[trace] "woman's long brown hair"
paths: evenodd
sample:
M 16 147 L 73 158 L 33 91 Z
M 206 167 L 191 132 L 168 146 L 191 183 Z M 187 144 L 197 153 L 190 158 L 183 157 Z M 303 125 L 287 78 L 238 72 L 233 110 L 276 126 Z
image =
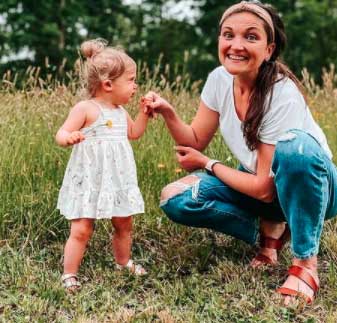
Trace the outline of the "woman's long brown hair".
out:
M 273 94 L 273 87 L 275 83 L 285 78 L 290 78 L 297 86 L 301 90 L 302 88 L 301 83 L 285 64 L 279 60 L 279 56 L 285 47 L 286 43 L 286 37 L 284 25 L 276 10 L 270 5 L 263 4 L 258 2 L 253 2 L 267 11 L 270 15 L 274 24 L 275 40 L 275 49 L 269 61 L 264 61 L 260 67 L 255 83 L 254 89 L 250 96 L 248 108 L 245 119 L 242 124 L 243 134 L 248 148 L 252 151 L 256 149 L 259 143 L 259 131 L 263 117 L 270 107 Z M 268 24 L 264 22 L 264 27 L 267 34 L 267 40 L 268 44 L 272 43 L 273 39 L 272 31 Z M 245 9 L 236 12 L 249 12 L 249 10 Z M 269 93 L 270 95 L 267 101 L 267 98 Z

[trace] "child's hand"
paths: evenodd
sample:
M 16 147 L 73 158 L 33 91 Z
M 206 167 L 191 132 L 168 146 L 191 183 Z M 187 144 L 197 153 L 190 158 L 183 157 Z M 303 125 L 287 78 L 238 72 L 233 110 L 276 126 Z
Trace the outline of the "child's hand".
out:
M 151 118 L 155 118 L 157 114 L 156 112 L 155 114 L 153 108 L 151 108 L 151 103 L 152 105 L 153 101 L 152 97 L 148 96 L 145 96 L 141 97 L 140 104 L 140 108 L 143 113 L 147 115 Z
M 82 132 L 78 131 L 74 131 L 70 133 L 67 139 L 67 144 L 69 145 L 73 145 L 79 143 L 85 139 L 85 138 Z
M 155 92 L 149 91 L 145 96 L 145 97 L 147 101 L 147 107 L 153 111 L 153 113 L 157 113 L 164 114 L 165 112 L 174 110 L 174 109 L 169 102 L 168 102 Z

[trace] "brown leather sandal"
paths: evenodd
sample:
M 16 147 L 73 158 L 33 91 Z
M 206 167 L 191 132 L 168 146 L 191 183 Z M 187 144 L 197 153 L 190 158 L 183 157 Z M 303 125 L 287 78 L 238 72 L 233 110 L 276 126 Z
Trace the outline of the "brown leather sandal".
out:
M 286 242 L 289 240 L 290 236 L 290 231 L 288 225 L 286 225 L 283 233 L 280 238 L 277 239 L 260 235 L 260 248 L 266 248 L 278 250 L 281 250 Z M 264 265 L 276 265 L 278 262 L 273 261 L 271 258 L 261 253 L 258 253 L 254 258 L 254 259 L 259 261 Z
M 305 300 L 306 304 L 311 304 L 313 301 L 315 296 L 316 296 L 319 289 L 319 286 L 312 275 L 304 268 L 299 266 L 293 265 L 289 267 L 288 272 L 289 275 L 292 275 L 303 281 L 305 283 L 314 291 L 314 297 L 311 297 L 297 290 L 284 287 L 281 287 L 276 290 L 277 293 L 287 296 L 291 296 L 300 297 Z

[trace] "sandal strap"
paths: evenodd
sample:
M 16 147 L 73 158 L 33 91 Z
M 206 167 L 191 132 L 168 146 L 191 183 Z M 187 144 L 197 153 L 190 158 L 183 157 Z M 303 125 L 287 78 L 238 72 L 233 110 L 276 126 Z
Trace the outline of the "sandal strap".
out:
M 279 287 L 281 288 L 276 289 L 276 292 L 283 295 L 289 296 L 293 296 L 298 297 L 296 296 L 303 298 L 307 304 L 309 304 L 313 303 L 313 298 L 307 295 L 296 290 L 284 287 Z
M 66 273 L 68 274 L 64 274 L 61 276 L 61 280 L 63 281 L 68 279 L 73 278 L 77 279 L 77 274 L 73 273 Z
M 260 241 L 260 247 L 265 248 L 273 249 L 278 250 L 282 249 L 284 243 L 281 239 L 277 239 L 269 237 L 261 236 Z
M 63 284 L 65 288 L 76 287 L 81 287 L 81 283 L 80 282 L 76 280 L 75 281 L 73 280 L 69 280 L 69 279 L 65 281 L 64 280 Z
M 117 263 L 116 262 L 116 266 L 115 264 L 117 270 L 122 270 L 126 268 L 131 269 L 132 269 L 133 265 L 133 260 L 129 259 L 129 260 L 125 265 L 121 265 Z
M 260 245 L 262 248 L 266 248 L 278 250 L 281 250 L 286 242 L 289 238 L 290 236 L 290 232 L 289 227 L 287 224 L 283 233 L 280 238 L 276 239 L 277 238 L 267 237 L 261 234 L 260 241 Z
M 146 271 L 141 265 L 137 264 L 136 266 L 135 264 L 134 270 L 134 274 L 138 276 L 145 275 L 148 273 Z
M 143 267 L 142 266 L 138 264 L 136 265 L 132 259 L 128 259 L 130 260 L 124 265 L 116 264 L 116 268 L 119 270 L 126 268 L 132 273 L 133 273 L 137 276 L 139 276 L 147 274 L 147 273 Z
M 61 277 L 62 283 L 63 281 L 63 286 L 66 288 L 77 287 L 81 287 L 81 283 L 78 280 L 77 274 L 69 273 L 67 274 L 63 274 Z
M 316 282 L 313 276 L 304 268 L 299 266 L 293 265 L 291 266 L 290 266 L 288 270 L 288 274 L 291 275 L 295 276 L 307 284 L 314 292 L 314 294 L 316 294 L 319 288 L 319 286 Z
M 274 265 L 275 263 L 271 258 L 261 253 L 258 253 L 255 257 L 254 259 L 259 261 L 263 263 L 264 264 L 270 264 Z

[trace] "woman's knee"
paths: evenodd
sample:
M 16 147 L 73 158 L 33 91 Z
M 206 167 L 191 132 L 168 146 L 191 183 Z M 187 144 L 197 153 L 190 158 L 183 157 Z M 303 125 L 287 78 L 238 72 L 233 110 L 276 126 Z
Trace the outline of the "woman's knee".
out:
M 187 176 L 182 178 L 177 181 L 174 182 L 167 185 L 163 188 L 161 193 L 160 202 L 162 203 L 184 192 L 185 191 L 195 183 L 199 182 L 199 178 L 195 175 L 189 175 Z
M 321 148 L 314 138 L 306 132 L 299 130 L 294 129 L 284 134 L 279 140 L 276 145 L 274 155 L 272 166 L 272 170 L 274 174 L 280 172 L 285 173 L 288 175 L 300 175 L 308 171 L 310 167 L 315 161 L 315 155 L 317 155 L 317 151 Z
M 195 175 L 189 175 L 183 178 L 182 178 L 175 182 L 169 184 L 162 190 L 160 206 L 169 219 L 174 222 L 182 224 L 185 224 L 185 220 L 187 209 L 191 209 L 193 201 L 191 201 L 192 197 L 183 193 L 188 191 L 190 189 L 197 183 L 200 181 L 199 177 Z

